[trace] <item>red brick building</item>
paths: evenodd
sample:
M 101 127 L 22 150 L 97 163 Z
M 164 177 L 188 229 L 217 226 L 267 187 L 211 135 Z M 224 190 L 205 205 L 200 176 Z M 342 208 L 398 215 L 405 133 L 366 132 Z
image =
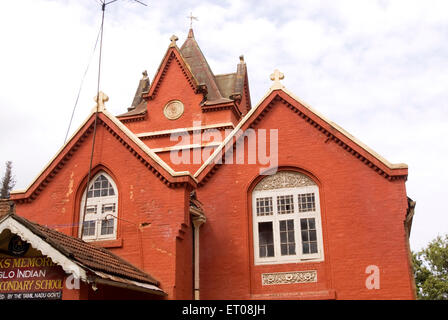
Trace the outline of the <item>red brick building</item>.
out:
M 6 201 L 0 220 L 0 259 L 4 267 L 2 282 L 12 283 L 13 278 L 7 278 L 11 265 L 22 266 L 32 275 L 48 257 L 63 283 L 55 289 L 61 299 L 109 299 L 126 297 L 148 299 L 414 299 L 415 293 L 408 240 L 412 222 L 413 202 L 407 197 L 405 184 L 408 172 L 406 164 L 391 164 L 334 123 L 328 120 L 291 93 L 281 84 L 282 74 L 277 71 L 272 74 L 273 85 L 255 107 L 251 103 L 246 64 L 242 55 L 234 73 L 214 75 L 190 30 L 188 37 L 179 49 L 174 35 L 151 84 L 144 72 L 130 109 L 118 116 L 111 115 L 103 105 L 108 98 L 101 94 L 96 108 L 26 190 L 12 192 L 11 199 L 15 205 L 15 214 Z M 14 284 L 0 286 L 0 293 L 32 290 L 15 277 Z M 69 281 L 79 284 L 67 287 Z

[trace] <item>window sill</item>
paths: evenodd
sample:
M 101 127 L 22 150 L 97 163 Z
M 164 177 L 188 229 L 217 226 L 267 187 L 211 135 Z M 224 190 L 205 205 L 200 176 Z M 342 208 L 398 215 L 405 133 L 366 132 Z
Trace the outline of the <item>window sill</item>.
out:
M 111 240 L 105 240 L 95 241 L 89 242 L 92 244 L 98 247 L 107 248 L 118 248 L 123 246 L 123 239 L 121 238 L 117 239 Z
M 256 267 L 274 265 L 298 264 L 311 263 L 319 263 L 324 261 L 324 257 L 320 257 L 316 258 L 302 259 L 298 258 L 293 260 L 280 260 L 262 261 L 258 261 L 254 262 L 254 266 Z

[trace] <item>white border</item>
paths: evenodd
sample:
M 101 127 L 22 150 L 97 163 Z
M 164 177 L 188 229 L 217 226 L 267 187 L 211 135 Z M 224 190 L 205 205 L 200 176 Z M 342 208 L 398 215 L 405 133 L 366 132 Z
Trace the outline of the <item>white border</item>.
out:
M 0 222 L 0 233 L 7 229 L 13 233 L 18 235 L 23 240 L 27 242 L 35 249 L 39 250 L 42 254 L 51 258 L 53 262 L 59 265 L 66 273 L 71 274 L 78 279 L 82 279 L 83 281 L 87 281 L 87 278 L 85 270 L 57 250 L 41 238 L 35 234 L 19 222 L 10 216 L 4 220 Z

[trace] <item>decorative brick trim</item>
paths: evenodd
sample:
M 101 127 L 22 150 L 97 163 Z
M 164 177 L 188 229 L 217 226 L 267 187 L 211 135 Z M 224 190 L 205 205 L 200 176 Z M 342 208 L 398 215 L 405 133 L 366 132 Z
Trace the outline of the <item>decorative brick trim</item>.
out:
M 336 136 L 296 107 L 277 94 L 252 122 L 247 127 L 254 129 L 257 124 L 263 119 L 268 112 L 272 109 L 276 102 L 280 102 L 295 113 L 309 124 L 314 127 L 327 137 L 324 143 L 334 142 L 346 151 L 351 154 L 370 168 L 374 170 L 378 174 L 390 181 L 407 180 L 407 174 L 394 175 L 390 175 L 374 163 L 348 145 L 348 144 L 337 137 Z M 210 179 L 213 174 L 216 170 L 210 170 L 202 180 L 206 180 L 204 181 L 200 181 L 199 185 L 203 185 L 204 182 Z M 194 176 L 199 176 L 200 168 Z M 257 105 L 254 109 L 258 109 Z M 223 154 L 221 158 L 225 158 Z M 235 143 L 235 140 L 230 143 Z M 362 149 L 364 147 L 358 146 Z M 348 137 L 346 138 L 350 139 L 352 138 Z M 373 157 L 377 157 L 374 154 Z
M 240 119 L 242 114 L 235 102 L 231 102 L 231 103 L 222 104 L 212 105 L 202 105 L 201 108 L 202 112 L 207 112 L 225 110 L 231 110 L 238 119 Z
M 123 118 L 117 117 L 117 119 L 123 123 L 129 123 L 133 122 L 142 121 L 146 119 L 147 118 L 147 114 L 145 113 L 144 115 L 132 116 L 128 118 Z
M 294 271 L 290 272 L 270 273 L 265 273 L 261 275 L 262 281 L 262 285 L 274 285 L 287 284 L 306 283 L 317 282 L 317 270 L 309 270 L 307 271 Z
M 143 99 L 147 97 L 153 100 L 156 95 L 160 86 L 166 75 L 168 69 L 173 59 L 174 59 L 181 69 L 189 84 L 196 94 L 201 90 L 199 85 L 198 85 L 196 80 L 190 70 L 188 65 L 179 52 L 175 53 L 174 49 L 170 48 L 171 50 L 163 66 L 163 69 L 159 69 L 160 75 L 159 79 L 155 83 L 153 82 L 148 94 L 143 96 Z M 184 61 L 181 62 L 180 59 Z M 178 54 L 180 58 L 179 60 Z
M 301 173 L 290 171 L 281 171 L 273 175 L 268 176 L 258 183 L 254 191 L 265 190 L 271 190 L 283 188 L 291 188 L 309 186 L 313 186 L 317 184 L 305 175 Z
M 178 135 L 184 134 L 188 135 L 191 132 L 198 132 L 200 129 L 201 133 L 202 133 L 208 130 L 218 130 L 222 131 L 228 129 L 233 130 L 235 126 L 231 123 L 224 123 L 220 124 L 198 127 L 193 127 L 178 129 L 166 130 L 150 132 L 135 134 L 141 140 L 156 138 L 165 136 L 169 136 L 173 134 Z

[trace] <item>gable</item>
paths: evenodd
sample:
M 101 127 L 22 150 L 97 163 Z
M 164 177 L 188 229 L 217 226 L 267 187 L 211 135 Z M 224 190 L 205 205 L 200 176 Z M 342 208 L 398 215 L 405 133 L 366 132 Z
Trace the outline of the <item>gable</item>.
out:
M 127 128 L 105 109 L 98 113 L 98 127 L 102 129 L 100 131 L 113 141 L 117 141 L 123 148 L 123 150 L 138 160 L 163 183 L 170 186 L 177 186 L 185 183 L 195 185 L 195 179 L 191 176 L 189 172 L 176 172 L 164 162 Z M 75 133 L 72 137 L 59 151 L 30 185 L 26 190 L 18 190 L 11 192 L 11 200 L 22 201 L 28 202 L 34 200 L 47 186 L 71 158 L 77 153 L 80 148 L 86 148 L 90 150 L 92 144 L 84 145 L 89 141 L 94 130 L 95 116 L 94 111 Z M 87 171 L 88 169 L 88 162 L 90 157 L 85 157 L 85 165 Z M 95 153 L 101 152 L 101 149 L 96 149 Z
M 167 71 L 172 65 L 176 65 L 181 71 L 186 82 L 191 89 L 195 93 L 200 92 L 202 87 L 199 86 L 199 82 L 194 76 L 189 65 L 185 61 L 177 46 L 170 46 L 166 53 L 164 58 L 161 63 L 155 75 L 152 83 L 151 83 L 149 91 L 144 97 L 150 99 L 154 99 L 158 93 L 161 86 L 166 78 Z
M 313 129 L 318 131 L 327 137 L 327 142 L 331 141 L 335 143 L 347 153 L 354 157 L 382 176 L 390 180 L 401 179 L 407 179 L 407 165 L 403 164 L 392 164 L 358 140 L 336 124 L 328 120 L 288 92 L 283 88 L 273 87 L 266 95 L 257 106 L 252 109 L 241 121 L 232 133 L 225 139 L 223 143 L 195 174 L 195 178 L 199 180 L 201 184 L 205 183 L 215 171 L 219 168 L 220 164 L 216 165 L 215 163 L 224 157 L 230 148 L 234 148 L 237 140 L 241 137 L 245 130 L 257 128 L 257 124 L 271 111 L 275 104 L 281 103 L 294 112 L 297 116 L 305 121 Z M 273 122 L 273 128 L 279 128 L 282 124 Z M 221 160 L 224 165 L 226 161 Z M 282 139 L 280 135 L 278 139 Z
M 224 74 L 215 76 L 194 37 L 192 28 L 190 29 L 188 37 L 180 49 L 176 46 L 177 36 L 171 37 L 171 43 L 166 52 L 150 86 L 144 71 L 144 77 L 140 82 L 131 107 L 127 112 L 117 117 L 136 133 L 141 133 L 181 128 L 187 120 L 191 121 L 186 127 L 192 126 L 191 119 L 197 121 L 200 117 L 203 122 L 208 117 L 202 113 L 227 110 L 225 117 L 229 118 L 228 113 L 233 112 L 232 116 L 236 118 L 235 124 L 250 108 L 250 100 L 248 84 L 247 70 L 243 56 L 240 56 L 240 62 L 235 73 Z M 182 121 L 173 122 L 163 117 L 164 108 L 171 101 L 181 100 L 187 110 L 179 117 Z M 144 85 L 149 86 L 148 92 L 140 90 Z

